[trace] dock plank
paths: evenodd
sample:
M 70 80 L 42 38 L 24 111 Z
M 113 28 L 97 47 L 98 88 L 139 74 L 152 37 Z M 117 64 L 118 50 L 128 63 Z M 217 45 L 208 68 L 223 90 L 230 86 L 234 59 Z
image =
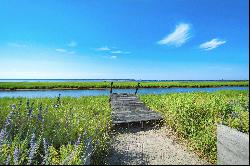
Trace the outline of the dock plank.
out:
M 149 121 L 161 120 L 163 119 L 161 114 L 152 110 L 149 109 L 144 103 L 140 101 L 136 95 L 132 94 L 128 94 L 122 93 L 123 94 L 112 93 L 110 96 L 110 102 L 112 111 L 111 113 L 112 119 L 112 123 L 115 124 L 129 123 L 134 122 L 134 123 L 138 122 L 139 123 Z

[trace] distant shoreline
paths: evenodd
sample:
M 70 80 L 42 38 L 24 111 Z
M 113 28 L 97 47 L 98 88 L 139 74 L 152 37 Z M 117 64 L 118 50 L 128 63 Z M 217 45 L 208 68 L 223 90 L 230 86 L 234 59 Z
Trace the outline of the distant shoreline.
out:
M 11 90 L 101 90 L 110 89 L 110 82 L 0 82 L 0 90 L 10 91 Z M 140 82 L 139 88 L 176 88 L 180 87 L 185 88 L 206 88 L 213 87 L 234 86 L 245 86 L 245 87 L 249 86 L 249 81 L 210 81 L 204 82 L 194 81 L 184 82 L 186 81 L 180 82 L 174 81 L 172 82 Z M 138 86 L 138 82 L 129 82 L 125 81 L 123 82 L 114 82 L 113 87 L 115 89 L 128 89 L 135 88 Z
M 196 82 L 194 81 L 200 82 L 204 82 L 208 81 L 209 82 L 213 81 L 220 82 L 233 81 L 237 82 L 242 81 L 250 81 L 246 79 L 239 80 L 235 79 L 237 80 L 228 79 L 212 80 L 213 79 L 209 80 L 210 79 L 206 80 L 177 80 L 179 79 L 175 80 L 169 79 L 170 80 L 166 79 L 0 79 L 0 82 L 8 82 L 3 80 L 19 80 L 17 81 L 26 80 L 34 80 L 38 81 L 39 80 L 43 81 L 48 80 L 66 80 L 64 81 L 69 80 L 69 81 L 72 80 L 78 80 L 84 82 L 91 82 L 95 80 L 102 81 L 128 81 L 133 82 L 131 81 L 138 82 L 176 82 L 181 81 Z

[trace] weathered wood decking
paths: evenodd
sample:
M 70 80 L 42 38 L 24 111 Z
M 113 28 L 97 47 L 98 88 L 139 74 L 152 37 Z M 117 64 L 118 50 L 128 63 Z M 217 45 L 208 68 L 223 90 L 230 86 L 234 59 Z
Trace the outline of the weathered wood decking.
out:
M 152 121 L 158 121 L 163 119 L 160 113 L 155 112 L 151 110 L 142 102 L 138 99 L 136 95 L 123 93 L 122 94 L 112 93 L 110 96 L 110 102 L 112 110 L 112 113 L 111 113 L 113 124 L 135 123 L 147 122 Z

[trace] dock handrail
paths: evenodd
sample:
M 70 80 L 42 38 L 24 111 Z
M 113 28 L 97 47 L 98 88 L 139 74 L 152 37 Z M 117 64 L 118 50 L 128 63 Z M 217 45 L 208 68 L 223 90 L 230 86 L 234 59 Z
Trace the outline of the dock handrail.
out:
M 140 85 L 139 81 L 138 84 L 136 88 L 135 95 L 136 95 Z
M 113 88 L 113 82 L 111 82 L 110 90 L 110 94 L 112 94 Z M 135 95 L 136 95 L 140 86 L 140 85 L 139 81 L 136 88 Z
M 112 94 L 113 82 L 111 82 L 110 94 Z

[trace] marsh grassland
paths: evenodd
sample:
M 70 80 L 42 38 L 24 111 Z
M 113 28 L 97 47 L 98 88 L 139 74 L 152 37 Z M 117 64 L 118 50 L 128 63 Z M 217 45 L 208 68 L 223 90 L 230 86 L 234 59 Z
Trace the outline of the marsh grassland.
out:
M 0 98 L 0 164 L 85 164 L 88 154 L 96 156 L 93 162 L 97 164 L 102 163 L 102 159 L 109 147 L 110 136 L 108 134 L 111 129 L 111 112 L 108 96 L 88 97 L 81 97 L 77 98 L 60 96 L 56 98 Z M 174 131 L 179 138 L 188 142 L 188 147 L 195 151 L 212 163 L 216 163 L 216 124 L 222 122 L 228 126 L 235 128 L 245 133 L 249 132 L 249 91 L 219 91 L 211 93 L 202 92 L 188 93 L 178 93 L 159 95 L 139 95 L 140 99 L 153 110 L 161 112 L 164 116 L 165 124 Z
M 139 98 L 147 104 L 151 109 L 158 111 L 162 113 L 164 117 L 166 125 L 172 129 L 178 136 L 178 137 L 188 141 L 190 148 L 200 153 L 200 155 L 206 157 L 210 162 L 215 163 L 216 159 L 216 123 L 222 123 L 245 133 L 249 133 L 249 95 L 248 91 L 219 91 L 212 93 L 206 93 L 202 92 L 198 93 L 180 93 L 161 95 L 143 95 Z
M 110 123 L 110 111 L 108 97 L 100 96 L 102 97 L 90 97 L 70 98 L 66 97 L 62 98 L 39 98 L 35 99 L 17 98 L 0 98 L 0 108 L 1 112 L 0 117 L 0 126 L 1 130 L 0 139 L 0 164 L 62 164 L 84 164 L 88 154 L 95 150 L 97 158 L 106 148 L 106 144 L 108 137 L 107 133 L 106 133 Z
M 94 89 L 92 88 L 97 89 L 110 88 L 110 82 L 0 82 L 0 89 L 3 90 L 8 90 L 27 89 Z M 140 82 L 140 88 L 161 88 L 182 87 L 196 87 L 200 88 L 205 87 L 212 87 L 231 86 L 249 86 L 249 81 L 220 81 L 198 82 L 194 81 L 190 82 L 178 82 L 174 81 L 172 82 Z M 136 82 L 114 82 L 113 87 L 114 88 L 136 88 L 138 83 Z

